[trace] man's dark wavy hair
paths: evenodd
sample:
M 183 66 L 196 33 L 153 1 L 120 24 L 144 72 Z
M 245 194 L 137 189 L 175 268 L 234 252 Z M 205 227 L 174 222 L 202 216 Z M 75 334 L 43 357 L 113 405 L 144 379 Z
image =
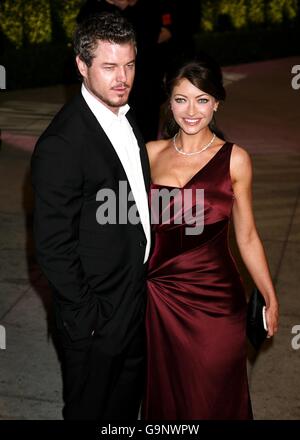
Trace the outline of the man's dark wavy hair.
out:
M 94 57 L 94 52 L 97 47 L 99 41 L 106 41 L 117 44 L 133 43 L 136 47 L 136 36 L 132 25 L 123 17 L 117 13 L 111 13 L 105 12 L 91 15 L 77 26 L 74 36 L 74 49 L 76 56 L 78 55 L 83 62 L 89 67 L 92 65 L 92 61 Z

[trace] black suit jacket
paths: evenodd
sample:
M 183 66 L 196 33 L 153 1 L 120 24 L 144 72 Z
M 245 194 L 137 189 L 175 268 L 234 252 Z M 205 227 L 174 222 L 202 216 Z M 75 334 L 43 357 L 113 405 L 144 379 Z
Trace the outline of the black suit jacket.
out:
M 93 331 L 116 350 L 121 350 L 142 320 L 145 306 L 145 284 L 146 266 L 143 262 L 146 242 L 144 231 L 141 224 L 110 224 L 100 225 L 96 219 L 96 213 L 101 203 L 95 199 L 99 189 L 110 188 L 116 193 L 118 206 L 119 181 L 126 181 L 130 192 L 130 186 L 124 169 L 111 143 L 80 93 L 71 101 L 63 107 L 37 142 L 32 158 L 32 179 L 35 196 L 34 231 L 37 258 L 54 292 L 55 307 L 58 327 L 66 330 L 72 340 L 90 337 Z M 141 161 L 147 191 L 150 184 L 149 162 L 143 140 L 129 112 L 128 119 L 133 129 L 139 144 Z

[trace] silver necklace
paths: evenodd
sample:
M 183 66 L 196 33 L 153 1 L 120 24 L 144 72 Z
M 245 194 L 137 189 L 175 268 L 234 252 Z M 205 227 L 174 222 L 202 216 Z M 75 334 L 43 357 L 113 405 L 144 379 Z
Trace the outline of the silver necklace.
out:
M 210 141 L 202 147 L 203 148 L 199 150 L 194 152 L 186 152 L 182 151 L 182 147 L 180 148 L 177 147 L 176 142 L 176 138 L 178 134 L 179 133 L 176 133 L 173 138 L 173 144 L 176 151 L 181 154 L 185 156 L 190 156 L 198 154 L 210 147 L 211 145 L 214 141 L 216 137 L 216 134 L 214 133 Z

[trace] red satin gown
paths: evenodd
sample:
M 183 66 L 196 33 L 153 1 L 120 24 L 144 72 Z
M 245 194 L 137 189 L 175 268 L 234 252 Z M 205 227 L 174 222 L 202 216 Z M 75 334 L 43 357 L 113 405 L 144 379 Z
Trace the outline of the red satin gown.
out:
M 150 262 L 148 280 L 148 300 L 146 322 L 148 353 L 146 389 L 142 412 L 144 420 L 223 420 L 252 419 L 252 413 L 247 376 L 245 323 L 246 319 L 246 302 L 244 288 L 228 245 L 228 230 L 234 198 L 229 169 L 232 143 L 225 143 L 204 167 L 196 173 L 180 191 L 187 189 L 204 189 L 204 203 L 203 207 L 204 227 L 203 232 L 197 235 L 186 235 L 186 223 L 175 224 L 175 212 L 169 223 L 163 224 L 161 217 L 153 226 L 155 243 Z M 151 184 L 150 202 L 153 202 L 153 190 L 171 190 L 175 187 Z M 197 203 L 197 198 L 193 197 L 193 203 Z

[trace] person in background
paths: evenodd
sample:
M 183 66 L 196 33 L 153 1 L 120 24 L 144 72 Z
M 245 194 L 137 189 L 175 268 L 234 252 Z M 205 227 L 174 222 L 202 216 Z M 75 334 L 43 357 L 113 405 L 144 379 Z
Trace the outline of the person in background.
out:
M 158 135 L 160 112 L 160 102 L 162 83 L 161 72 L 158 60 L 159 52 L 159 38 L 161 30 L 161 18 L 159 2 L 146 0 L 129 0 L 129 5 L 124 12 L 129 21 L 133 24 L 137 37 L 137 48 L 136 75 L 130 102 L 132 107 L 135 111 L 135 117 L 146 142 L 150 140 L 157 139 Z
M 159 40 L 160 42 L 158 50 L 158 65 L 160 69 L 160 75 L 163 86 L 160 90 L 161 96 L 160 101 L 162 105 L 161 110 L 161 115 L 160 126 L 163 128 L 165 116 L 165 105 L 167 102 L 167 98 L 165 86 L 165 79 L 173 68 L 178 62 L 193 58 L 196 54 L 195 35 L 200 29 L 201 15 L 201 0 L 191 0 L 188 2 L 182 2 L 182 0 L 159 0 L 162 27 Z M 160 127 L 160 132 L 163 130 Z
M 80 10 L 77 16 L 77 23 L 80 23 L 90 16 L 96 13 L 109 12 L 115 13 L 116 12 L 121 11 L 127 8 L 129 0 L 87 0 L 83 5 Z

